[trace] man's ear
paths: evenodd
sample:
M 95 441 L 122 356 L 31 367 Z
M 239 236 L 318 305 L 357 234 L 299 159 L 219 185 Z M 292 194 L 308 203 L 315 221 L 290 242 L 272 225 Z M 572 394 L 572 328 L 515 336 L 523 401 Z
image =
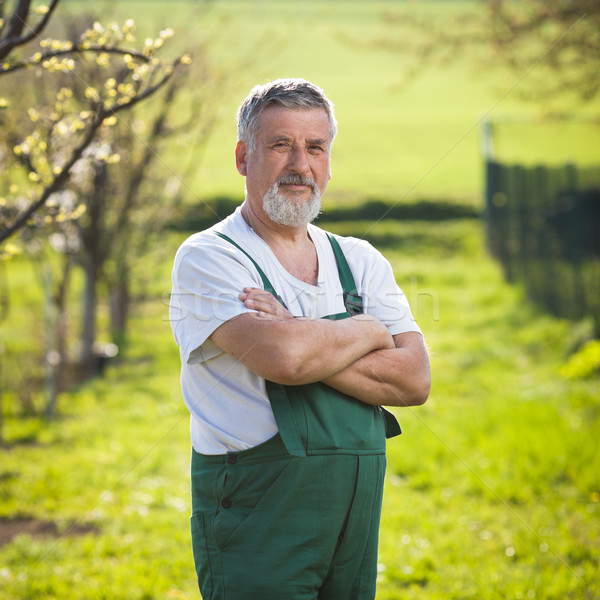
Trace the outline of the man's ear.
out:
M 236 167 L 238 171 L 241 175 L 246 176 L 247 172 L 247 165 L 246 161 L 248 150 L 246 143 L 242 141 L 238 141 L 235 149 Z

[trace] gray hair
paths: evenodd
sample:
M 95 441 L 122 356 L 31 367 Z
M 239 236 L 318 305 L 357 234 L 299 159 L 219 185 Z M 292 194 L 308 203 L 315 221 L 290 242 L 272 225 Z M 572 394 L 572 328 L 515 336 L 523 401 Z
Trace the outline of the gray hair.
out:
M 327 114 L 329 121 L 330 136 L 329 145 L 332 144 L 337 132 L 337 122 L 335 118 L 333 104 L 327 97 L 321 88 L 303 79 L 295 79 L 290 78 L 275 80 L 263 85 L 258 85 L 253 88 L 240 106 L 236 115 L 238 124 L 238 140 L 246 143 L 251 151 L 255 149 L 259 126 L 260 115 L 265 108 L 272 105 L 282 106 L 286 108 L 295 109 L 323 108 Z

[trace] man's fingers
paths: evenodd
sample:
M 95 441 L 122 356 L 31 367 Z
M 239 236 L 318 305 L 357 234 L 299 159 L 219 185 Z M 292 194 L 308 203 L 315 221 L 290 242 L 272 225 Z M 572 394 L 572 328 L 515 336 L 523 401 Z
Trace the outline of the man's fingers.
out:
M 248 306 L 253 308 L 262 307 L 275 309 L 277 306 L 281 306 L 278 301 L 274 298 L 272 294 L 261 289 L 250 288 L 246 288 L 243 293 L 238 297 Z
M 291 314 L 286 308 L 282 306 L 272 294 L 260 288 L 244 288 L 244 292 L 238 297 L 247 307 L 258 311 L 260 316 L 272 315 L 281 318 L 293 318 Z
M 265 290 L 260 288 L 244 288 L 243 292 L 240 297 L 256 299 L 260 299 L 264 301 L 269 303 L 273 302 L 277 302 L 273 295 Z

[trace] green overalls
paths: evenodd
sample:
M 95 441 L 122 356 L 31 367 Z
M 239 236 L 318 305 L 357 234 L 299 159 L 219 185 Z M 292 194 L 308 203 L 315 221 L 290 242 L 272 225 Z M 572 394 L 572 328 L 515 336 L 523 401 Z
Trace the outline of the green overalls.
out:
M 367 600 L 375 597 L 378 534 L 385 466 L 385 439 L 402 433 L 395 417 L 381 407 L 368 405 L 319 382 L 289 387 L 266 380 L 266 388 L 279 431 L 275 437 L 252 449 L 210 457 L 192 452 L 192 542 L 199 584 L 204 600 Z M 344 295 L 345 312 L 325 317 L 331 319 L 348 318 L 363 311 L 351 271 L 339 245 L 333 236 L 329 236 L 336 260 Z M 218 233 L 252 260 L 263 281 L 264 288 L 283 303 L 259 265 L 233 240 Z

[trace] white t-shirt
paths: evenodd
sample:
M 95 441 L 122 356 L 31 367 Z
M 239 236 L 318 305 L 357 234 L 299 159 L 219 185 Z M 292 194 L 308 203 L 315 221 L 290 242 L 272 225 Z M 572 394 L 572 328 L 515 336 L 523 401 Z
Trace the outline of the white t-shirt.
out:
M 345 311 L 343 293 L 333 250 L 325 232 L 314 225 L 309 225 L 308 232 L 317 250 L 319 270 L 317 287 L 298 280 L 284 269 L 268 246 L 247 224 L 238 208 L 235 213 L 210 229 L 193 235 L 183 243 L 176 254 L 173 271 L 173 287 L 170 306 L 170 319 L 175 339 L 180 348 L 182 369 L 181 380 L 183 398 L 191 414 L 191 438 L 194 449 L 199 453 L 212 455 L 251 448 L 267 440 L 278 432 L 266 391 L 265 380 L 223 351 L 207 338 L 224 322 L 242 313 L 251 312 L 238 298 L 244 287 L 263 287 L 263 283 L 252 261 L 241 251 L 214 233 L 221 232 L 231 238 L 257 262 L 292 314 L 316 319 Z M 386 325 L 392 335 L 420 330 L 412 316 L 405 296 L 397 285 L 389 262 L 365 240 L 336 236 L 354 277 L 358 293 L 363 299 L 364 312 L 376 316 Z

